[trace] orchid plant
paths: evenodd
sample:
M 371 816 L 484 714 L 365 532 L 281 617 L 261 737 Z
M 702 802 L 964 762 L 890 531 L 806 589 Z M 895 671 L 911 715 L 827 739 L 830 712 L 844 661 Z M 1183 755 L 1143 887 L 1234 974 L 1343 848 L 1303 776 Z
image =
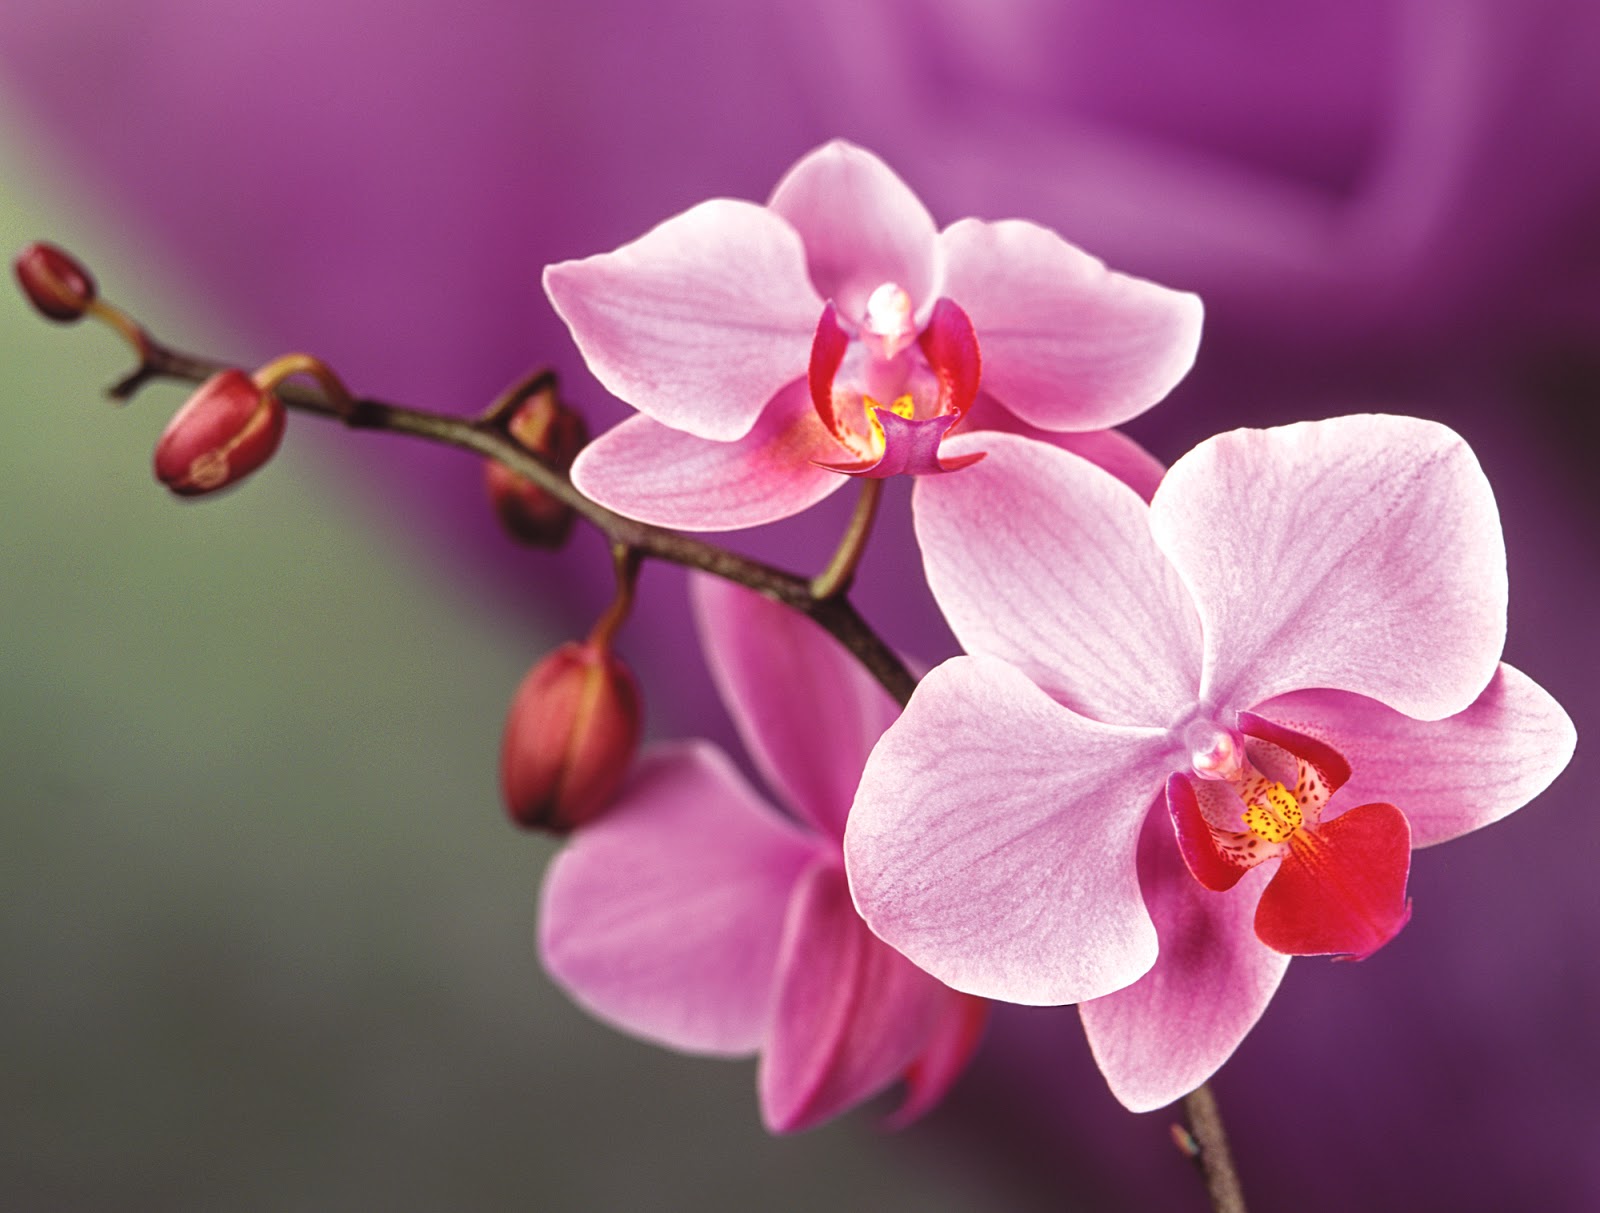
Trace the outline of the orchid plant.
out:
M 1346 417 L 1215 436 L 1165 469 L 1112 428 L 1162 400 L 1194 361 L 1202 313 L 1197 297 L 1114 272 L 1047 229 L 1021 220 L 961 220 L 941 230 L 907 185 L 869 151 L 838 141 L 802 157 L 763 205 L 722 198 L 697 205 L 615 251 L 548 267 L 544 286 L 598 380 L 639 413 L 593 441 L 548 374 L 530 376 L 474 421 L 358 397 L 319 359 L 291 354 L 251 373 L 171 349 L 102 297 L 87 270 L 56 248 L 34 245 L 16 263 L 21 284 L 43 314 L 65 322 L 93 314 L 127 337 L 140 362 L 114 396 L 164 376 L 202 384 L 160 441 L 155 471 L 175 493 L 198 497 L 235 484 L 271 459 L 292 409 L 457 446 L 492 460 L 487 489 L 507 528 L 534 546 L 558 547 L 579 515 L 605 533 L 615 557 L 618 596 L 585 640 L 561 647 L 529 674 L 508 717 L 501 773 L 513 821 L 570 835 L 543 884 L 538 947 L 550 976 L 601 1020 L 678 1050 L 759 1057 L 760 1114 L 773 1133 L 808 1129 L 903 1081 L 899 1125 L 935 1106 L 974 1054 L 992 1002 L 1078 1005 L 1091 1050 L 1115 1097 L 1136 1112 L 1185 1101 L 1180 1144 L 1200 1165 L 1216 1208 L 1244 1208 L 1207 1081 L 1261 1017 L 1292 955 L 1370 956 L 1406 925 L 1411 852 L 1491 823 L 1535 797 L 1568 763 L 1576 738 L 1565 711 L 1527 676 L 1499 662 L 1506 635 L 1507 565 L 1493 493 L 1466 442 L 1440 424 L 1397 416 Z M 639 745 L 642 694 L 615 648 L 647 559 L 687 564 L 705 659 L 766 794 L 708 741 Z M 912 510 L 928 585 L 964 651 L 923 676 L 849 602 L 885 478 L 916 476 Z M 685 533 L 755 527 L 803 511 L 853 479 L 861 500 L 831 562 L 813 577 L 780 570 Z

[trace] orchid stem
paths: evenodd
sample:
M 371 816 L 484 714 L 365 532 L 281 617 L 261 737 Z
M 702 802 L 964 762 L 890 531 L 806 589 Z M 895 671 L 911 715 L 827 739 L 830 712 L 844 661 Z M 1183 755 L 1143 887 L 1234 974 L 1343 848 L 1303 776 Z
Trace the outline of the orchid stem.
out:
M 617 587 L 614 599 L 592 629 L 588 638 L 590 644 L 602 649 L 609 649 L 614 638 L 631 613 L 638 575 L 643 560 L 637 550 L 622 544 L 612 544 L 612 555 L 616 576 Z
M 826 568 L 810 582 L 810 592 L 815 599 L 826 600 L 848 591 L 868 541 L 881 497 L 884 482 L 882 478 L 865 478 L 850 521 L 837 549 Z
M 341 418 L 348 416 L 355 408 L 353 396 L 337 374 L 320 359 L 300 352 L 279 357 L 256 371 L 252 377 L 259 387 L 266 391 L 276 391 L 286 379 L 298 375 L 309 377 L 318 384 L 327 400 Z
M 1218 1105 L 1209 1085 L 1204 1084 L 1184 1097 L 1183 1104 L 1187 1124 L 1186 1139 L 1178 1143 L 1202 1174 L 1213 1210 L 1217 1213 L 1247 1213 L 1241 1185 L 1232 1158 Z
M 275 392 L 286 407 L 340 421 L 347 427 L 403 434 L 470 451 L 494 460 L 543 489 L 603 532 L 615 551 L 626 550 L 635 566 L 648 557 L 692 568 L 741 584 L 808 616 L 833 635 L 902 706 L 908 701 L 917 681 L 898 656 L 866 622 L 838 585 L 826 598 L 813 592 L 811 580 L 680 533 L 626 518 L 594 502 L 576 488 L 565 472 L 547 465 L 520 446 L 504 429 L 507 409 L 536 390 L 554 386 L 554 377 L 544 371 L 516 386 L 483 416 L 471 419 L 349 395 L 339 386 L 330 392 L 328 376 L 315 372 L 316 361 L 308 358 L 294 369 L 317 378 L 321 392 L 286 381 Z M 113 399 L 126 401 L 152 380 L 166 379 L 199 384 L 232 364 L 179 351 L 161 343 L 119 309 L 103 303 L 95 312 L 119 331 L 141 359 L 137 367 L 108 390 Z

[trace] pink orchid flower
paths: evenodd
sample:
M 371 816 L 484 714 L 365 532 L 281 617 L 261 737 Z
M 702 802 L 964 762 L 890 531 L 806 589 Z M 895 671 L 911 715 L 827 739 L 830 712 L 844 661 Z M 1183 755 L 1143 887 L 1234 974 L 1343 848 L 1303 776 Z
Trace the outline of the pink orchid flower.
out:
M 1571 757 L 1575 731 L 1561 707 L 1526 676 L 1500 662 L 1508 601 L 1503 543 L 1493 495 L 1469 447 L 1443 425 L 1404 417 L 1357 416 L 1212 437 L 1176 462 L 1148 505 L 1097 467 L 1039 442 L 985 435 L 990 457 L 963 475 L 919 482 L 913 503 L 930 586 L 966 652 L 930 673 L 868 760 L 845 840 L 856 905 L 877 934 L 956 989 L 1025 1004 L 1079 1003 L 1093 1052 L 1116 1097 L 1135 1111 L 1163 1106 L 1200 1084 L 1226 1059 L 1264 1010 L 1293 953 L 1371 954 L 1404 925 L 1410 852 L 1492 823 L 1542 791 Z
M 847 476 L 922 475 L 954 470 L 981 458 L 981 448 L 951 458 L 941 444 L 952 428 L 1022 428 L 1091 434 L 1128 420 L 1163 398 L 1191 367 L 1200 335 L 1199 298 L 1116 273 L 1046 229 L 1027 222 L 962 220 L 940 232 L 918 198 L 880 159 L 840 140 L 805 156 L 783 177 L 766 206 L 724 198 L 701 203 L 613 252 L 549 266 L 543 275 L 547 293 L 599 382 L 641 412 L 588 446 L 572 470 L 575 482 L 592 498 L 631 517 L 692 530 L 736 530 L 791 516 L 831 494 Z
M 662 746 L 644 755 L 613 808 L 577 833 L 551 866 L 543 887 L 539 945 L 549 975 L 597 1017 L 651 1041 L 691 1052 L 735 1056 L 760 1052 L 759 1089 L 763 1120 L 773 1133 L 811 1128 L 903 1079 L 908 1092 L 892 1123 L 906 1124 L 936 1104 L 970 1059 L 987 1016 L 987 1003 L 941 985 L 872 935 L 850 904 L 841 848 L 845 819 L 866 754 L 898 712 L 893 701 L 832 638 L 803 616 L 743 589 L 707 577 L 692 582 L 702 640 L 714 678 L 753 760 L 788 813 L 762 800 L 719 749 L 703 741 Z

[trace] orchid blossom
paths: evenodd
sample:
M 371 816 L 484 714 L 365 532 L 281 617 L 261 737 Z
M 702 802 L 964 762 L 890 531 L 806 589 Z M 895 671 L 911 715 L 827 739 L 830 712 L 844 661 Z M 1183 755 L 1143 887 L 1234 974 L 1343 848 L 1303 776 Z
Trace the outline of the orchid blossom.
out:
M 817 625 L 788 609 L 727 582 L 698 577 L 693 584 L 702 641 L 716 682 L 753 760 L 788 813 L 763 801 L 720 750 L 705 742 L 664 745 L 646 753 L 610 811 L 576 833 L 546 875 L 540 921 L 540 949 L 550 975 L 596 1016 L 647 1039 L 690 1052 L 737 1055 L 760 1051 L 759 1091 L 764 1122 L 774 1133 L 809 1129 L 904 1078 L 909 1090 L 894 1123 L 905 1124 L 934 1105 L 965 1066 L 986 1019 L 987 1003 L 944 987 L 872 935 L 850 904 L 841 847 L 846 814 L 867 752 L 899 710 L 885 692 Z
M 1395 935 L 1410 914 L 1405 892 L 1411 851 L 1492 823 L 1539 793 L 1569 760 L 1575 735 L 1564 710 L 1528 677 L 1500 662 L 1508 601 L 1503 543 L 1493 495 L 1469 447 L 1441 424 L 1396 416 L 1360 416 L 1218 435 L 1174 464 L 1149 505 L 1089 462 L 1024 438 L 984 435 L 990 458 L 962 475 L 917 484 L 916 527 L 934 596 L 967 652 L 932 671 L 868 760 L 845 840 L 856 905 L 879 936 L 958 990 L 1026 1004 L 1079 1003 L 1093 1052 L 1118 1099 L 1136 1111 L 1162 1106 L 1199 1085 L 1226 1059 L 1264 1010 L 1292 954 L 1369 954 Z
M 766 206 L 724 198 L 701 203 L 615 251 L 547 267 L 545 289 L 599 382 L 640 412 L 587 447 L 572 470 L 574 480 L 590 497 L 630 517 L 691 530 L 741 529 L 792 515 L 822 499 L 852 476 L 924 475 L 956 470 L 981 458 L 982 448 L 948 456 L 942 441 L 953 428 L 1037 429 L 1098 459 L 1104 431 L 1144 411 L 1171 390 L 1194 361 L 1201 318 L 1199 298 L 1119 274 L 1044 228 L 1022 221 L 962 220 L 941 231 L 912 191 L 874 155 L 838 140 L 803 157 L 780 182 Z

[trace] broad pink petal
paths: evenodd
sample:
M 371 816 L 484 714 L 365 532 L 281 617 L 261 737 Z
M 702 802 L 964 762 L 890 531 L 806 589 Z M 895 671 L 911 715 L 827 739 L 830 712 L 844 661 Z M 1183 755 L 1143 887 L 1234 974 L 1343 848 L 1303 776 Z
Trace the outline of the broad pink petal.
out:
M 1353 772 L 1339 799 L 1344 804 L 1381 800 L 1397 804 L 1411 825 L 1413 847 L 1427 846 L 1459 836 L 1504 817 L 1539 794 L 1569 762 L 1575 746 L 1575 728 L 1566 713 L 1547 692 L 1515 668 L 1502 664 L 1486 689 L 1465 711 L 1437 722 L 1418 722 L 1365 697 L 1330 691 L 1301 692 L 1276 698 L 1258 709 L 1258 713 L 1303 733 L 1324 739 L 1348 759 Z
M 794 226 L 803 241 L 810 280 L 819 296 L 835 301 L 844 317 L 855 323 L 863 317 L 868 295 L 881 284 L 895 283 L 904 288 L 918 307 L 931 301 L 938 275 L 935 226 L 931 216 L 907 185 L 873 154 L 843 140 L 835 140 L 807 155 L 792 168 L 775 189 L 768 206 Z
M 899 721 L 890 727 L 868 761 L 845 834 L 846 863 L 858 908 L 876 933 L 934 976 L 967 993 L 1024 1004 L 1066 1004 L 1110 992 L 1138 978 L 1155 959 L 1155 936 L 1140 896 L 1134 856 L 1139 821 L 1163 786 L 1172 747 L 1164 732 L 1094 723 L 1055 703 L 1015 668 L 990 657 L 957 657 L 925 677 Z
M 676 431 L 643 416 L 631 418 L 596 439 L 581 452 L 570 473 L 578 488 L 599 503 L 629 517 L 659 525 L 694 531 L 735 530 L 764 524 L 801 512 L 846 484 L 844 477 L 818 466 L 816 460 L 835 456 L 841 449 L 817 418 L 802 379 L 782 390 L 748 435 L 733 442 L 714 442 Z
M 1440 424 L 1413 418 L 1367 415 L 1304 423 L 1268 430 L 1239 430 L 1204 441 L 1172 466 L 1152 502 L 1151 525 L 1156 539 L 1191 588 L 1205 629 L 1205 701 L 1242 710 L 1289 690 L 1330 688 L 1361 693 L 1417 718 L 1436 719 L 1461 711 L 1477 697 L 1494 673 L 1505 637 L 1506 559 L 1494 497 L 1474 455 L 1458 435 Z
M 1267 946 L 1290 955 L 1344 954 L 1360 960 L 1371 955 L 1396 935 L 1410 918 L 1411 906 L 1405 895 L 1411 852 L 1410 830 L 1404 814 L 1390 803 L 1361 804 L 1323 822 L 1315 829 L 1298 831 L 1290 838 L 1290 848 L 1259 901 L 1255 921 L 1257 937 Z
M 886 1121 L 887 1127 L 895 1129 L 905 1128 L 938 1105 L 966 1068 L 981 1042 L 991 1009 L 990 1001 L 943 988 L 950 999 L 923 1050 L 905 1074 L 906 1094 L 902 1103 Z
M 989 452 L 985 461 L 953 475 L 918 480 L 913 500 L 916 528 L 930 588 L 964 649 L 1008 660 L 1065 705 L 1099 721 L 1166 727 L 1194 704 L 1200 684 L 1201 635 L 1186 589 L 1150 537 L 1147 509 L 1134 492 L 1091 463 L 1051 446 L 1004 434 L 973 433 L 946 439 L 946 459 L 977 449 Z
M 814 1126 L 864 1101 L 901 1077 L 926 1046 L 954 995 L 873 936 L 852 907 L 844 873 L 832 856 L 809 867 L 794 889 L 780 954 L 771 1033 L 762 1051 L 758 1080 L 764 1121 L 772 1132 L 794 1132 Z
M 1263 1013 L 1290 961 L 1258 941 L 1253 926 L 1256 903 L 1276 865 L 1257 867 L 1229 892 L 1211 892 L 1194 881 L 1174 846 L 1165 812 L 1157 810 L 1146 821 L 1139 843 L 1139 871 L 1145 902 L 1155 922 L 1160 951 L 1157 962 L 1143 978 L 1124 989 L 1081 1005 L 1080 1012 L 1092 1051 L 1115 1096 L 1132 1111 L 1142 1112 L 1164 1107 L 1202 1084 L 1223 1064 Z
M 715 683 L 750 756 L 769 785 L 793 811 L 827 837 L 840 840 L 863 766 L 875 742 L 899 713 L 898 705 L 846 650 L 822 628 L 798 612 L 744 588 L 708 575 L 693 575 L 690 590 L 705 656 Z
M 1000 431 L 1038 440 L 1074 453 L 1104 469 L 1136 491 L 1146 502 L 1150 501 L 1166 470 L 1165 466 L 1139 444 L 1120 431 L 1112 429 L 1077 432 L 1054 432 L 1029 425 L 1007 409 L 986 392 L 981 392 L 955 432 Z
M 616 251 L 548 266 L 544 273 L 545 292 L 570 330 L 590 370 L 609 391 L 662 424 L 703 438 L 727 441 L 746 435 L 770 398 L 788 382 L 803 374 L 821 301 L 809 286 L 802 243 L 788 223 L 753 203 L 718 198 L 692 207 Z
M 1030 423 L 1051 430 L 1096 430 L 1125 422 L 1164 398 L 1191 368 L 1198 345 L 1203 311 L 1199 297 L 1116 272 L 1047 229 L 1019 219 L 992 223 L 963 218 L 938 236 L 947 261 L 943 293 L 959 303 L 973 319 L 982 352 L 985 389 Z
M 546 970 L 579 1004 L 604 1021 L 653 1041 L 686 1050 L 724 1054 L 749 1053 L 759 1046 L 768 1029 L 777 958 L 791 892 L 804 867 L 818 855 L 818 844 L 759 799 L 720 751 L 704 742 L 659 747 L 642 757 L 612 810 L 577 833 L 551 864 L 543 884 L 538 943 Z

